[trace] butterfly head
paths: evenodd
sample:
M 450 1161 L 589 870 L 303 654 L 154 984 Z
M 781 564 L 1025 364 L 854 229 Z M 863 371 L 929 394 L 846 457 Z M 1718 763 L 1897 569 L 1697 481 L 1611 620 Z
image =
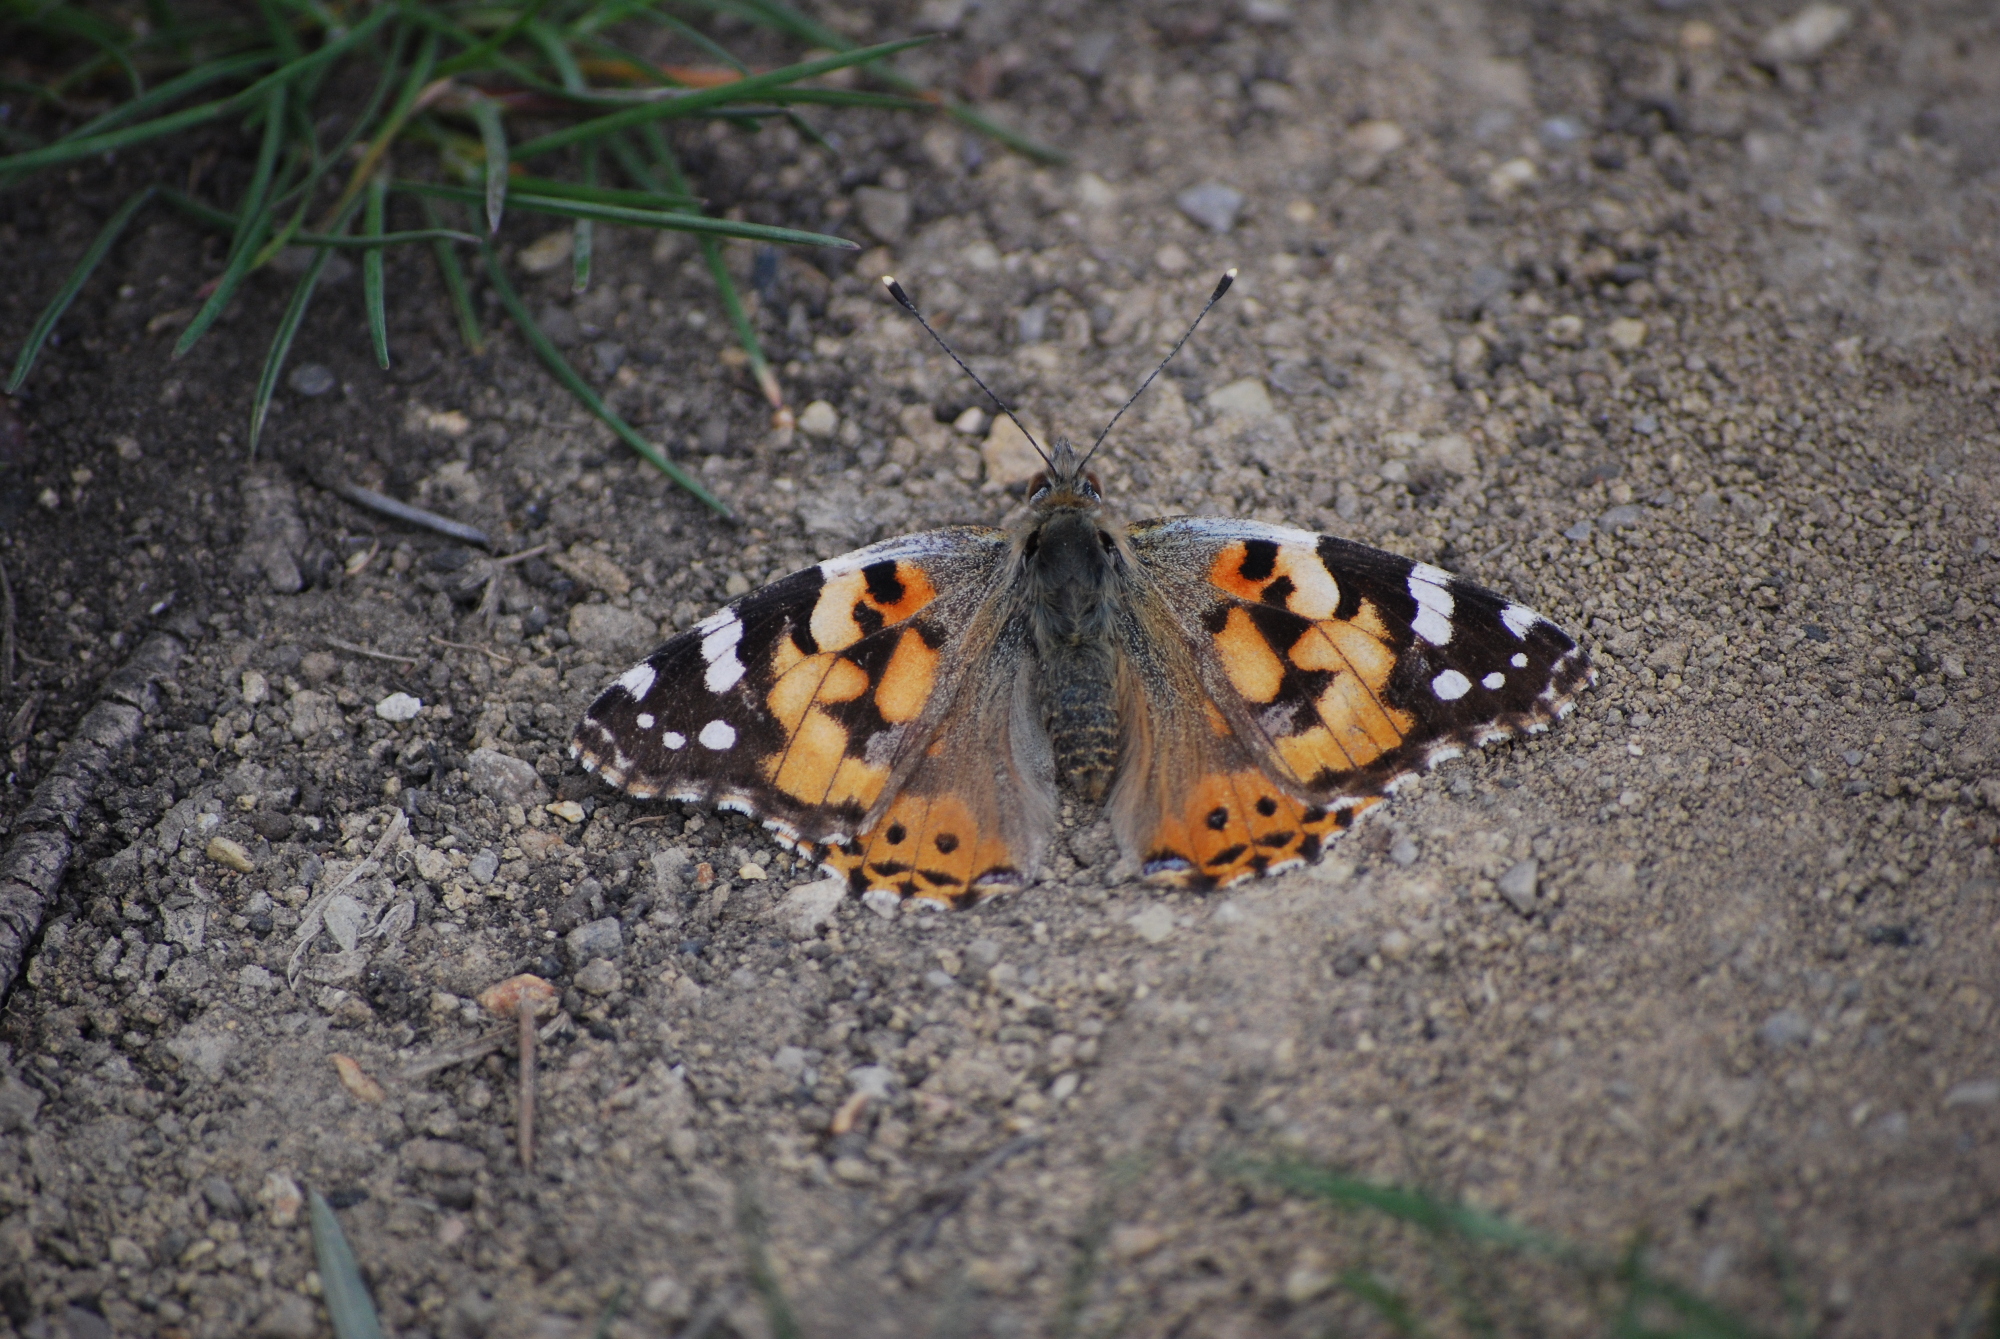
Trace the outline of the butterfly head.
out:
M 1101 507 L 1103 502 L 1101 486 L 1096 475 L 1085 471 L 1085 460 L 1066 439 L 1059 438 L 1054 441 L 1048 460 L 1049 468 L 1035 476 L 1028 487 L 1028 500 L 1031 507 L 1043 514 L 1059 510 L 1078 510 L 1093 511 Z

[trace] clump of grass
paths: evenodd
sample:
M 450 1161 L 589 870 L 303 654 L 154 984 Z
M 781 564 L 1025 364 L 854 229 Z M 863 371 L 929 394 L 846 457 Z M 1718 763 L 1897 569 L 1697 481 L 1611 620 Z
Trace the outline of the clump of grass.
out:
M 34 323 L 4 387 L 17 393 L 69 306 L 137 215 L 161 204 L 227 236 L 226 263 L 172 349 L 176 359 L 196 348 L 254 273 L 294 246 L 313 252 L 269 341 L 251 403 L 248 438 L 253 453 L 292 344 L 329 258 L 340 249 L 360 251 L 367 341 L 379 366 L 391 365 L 383 255 L 391 246 L 429 248 L 466 347 L 477 353 L 486 341 L 461 250 L 475 251 L 500 301 L 555 378 L 636 452 L 719 513 L 723 505 L 599 399 L 538 326 L 507 278 L 494 247 L 506 220 L 528 213 L 571 220 L 575 291 L 589 285 L 598 225 L 661 229 L 694 234 L 754 377 L 780 422 L 790 413 L 720 249 L 723 239 L 852 249 L 840 237 L 710 216 L 663 132 L 671 121 L 720 120 L 748 130 L 782 119 L 817 141 L 801 109 L 826 106 L 939 111 L 1038 158 L 1058 156 L 907 80 L 886 62 L 927 37 L 857 47 L 775 0 L 682 0 L 677 14 L 662 0 L 524 0 L 516 6 L 422 0 L 366 6 L 329 0 L 277 0 L 207 12 L 156 0 L 143 8 L 0 0 L 0 42 L 34 54 L 40 82 L 8 81 L 7 92 L 61 116 L 78 91 L 115 81 L 123 100 L 43 143 L 17 124 L 0 126 L 0 190 L 44 171 L 146 146 L 219 122 L 240 124 L 248 181 L 234 201 L 214 204 L 162 180 L 146 185 L 114 212 Z M 758 73 L 696 26 L 702 14 L 728 15 L 820 52 Z M 648 25 L 666 29 L 698 54 L 699 65 L 661 66 L 642 56 L 628 36 Z M 837 88 L 816 80 L 851 67 L 875 81 L 880 90 Z M 422 226 L 392 228 L 399 215 Z
M 1610 1256 L 1519 1225 L 1504 1218 L 1419 1189 L 1371 1181 L 1303 1161 L 1243 1163 L 1232 1169 L 1241 1177 L 1323 1205 L 1350 1222 L 1400 1229 L 1405 1249 L 1394 1250 L 1398 1267 L 1361 1262 L 1348 1265 L 1325 1281 L 1329 1289 L 1344 1292 L 1398 1335 L 1533 1335 L 1578 1328 L 1626 1339 L 1777 1339 L 1770 1332 L 1656 1271 L 1649 1262 L 1644 1238 L 1634 1239 L 1622 1253 Z M 1775 1242 L 1790 1339 L 1801 1339 L 1811 1331 L 1792 1284 L 1787 1259 Z M 1424 1262 L 1419 1271 L 1409 1269 L 1413 1254 Z

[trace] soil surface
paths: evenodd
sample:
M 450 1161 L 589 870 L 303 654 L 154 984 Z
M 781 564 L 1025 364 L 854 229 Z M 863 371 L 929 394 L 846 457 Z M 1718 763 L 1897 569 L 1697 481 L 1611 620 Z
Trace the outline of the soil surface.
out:
M 1811 1334 L 1948 1333 L 2000 1246 L 2000 1064 L 1991 1047 L 2000 964 L 2000 670 L 2000 491 L 2000 15 L 1988 3 L 1870 4 L 1828 42 L 1782 5 L 1171 4 L 1101 8 L 1057 1 L 924 8 L 957 31 L 912 68 L 989 96 L 1000 116 L 1076 155 L 1042 170 L 935 120 L 841 113 L 817 147 L 786 128 L 694 136 L 685 146 L 718 207 L 864 238 L 867 256 L 735 253 L 784 384 L 810 433 L 773 430 L 692 248 L 605 236 L 587 294 L 516 235 L 513 271 L 587 376 L 742 516 L 727 525 L 636 460 L 556 389 L 511 332 L 466 358 L 423 255 L 396 258 L 389 373 L 368 359 L 357 278 L 335 272 L 294 348 L 288 381 L 257 464 L 243 450 L 250 389 L 291 276 L 261 276 L 230 323 L 180 364 L 166 350 L 222 250 L 175 219 L 148 215 L 85 293 L 0 434 L 0 548 L 19 612 L 0 825 L 21 809 L 104 677 L 155 624 L 191 641 L 143 745 L 83 819 L 83 851 L 0 1023 L 0 1330 L 41 1335 L 323 1334 L 300 1187 L 338 1206 L 391 1332 L 402 1336 L 769 1335 L 773 1279 L 808 1334 L 1309 1335 L 1381 1324 L 1334 1280 L 1350 1267 L 1451 1296 L 1424 1253 L 1244 1174 L 1241 1160 L 1290 1156 L 1434 1189 L 1614 1256 L 1643 1236 L 1653 1266 L 1776 1329 L 1792 1293 Z M 787 898 L 814 879 L 743 818 L 621 800 L 567 761 L 567 735 L 588 699 L 635 657 L 736 593 L 879 536 L 1008 513 L 1017 457 L 963 416 L 981 397 L 875 285 L 891 268 L 974 365 L 1039 428 L 1092 437 L 1233 264 L 1239 286 L 1105 448 L 1103 482 L 1124 512 L 1251 516 L 1347 535 L 1457 570 L 1537 607 L 1588 641 L 1603 678 L 1566 724 L 1430 774 L 1311 869 L 1199 898 L 1106 881 L 1113 852 L 1092 813 L 1072 812 L 1043 882 L 971 912 L 898 915 Z M 130 162 L 5 196 L 0 327 L 9 350 L 125 189 Z M 513 1043 L 481 1057 L 483 990 L 527 970 L 561 992 L 543 1030 L 535 1170 L 516 1162 Z M 513 565 L 342 501 L 332 484 L 368 486 L 486 529 Z M 1589 1329 L 1585 1293 L 1508 1268 L 1539 1331 Z M 914 14 L 835 14 L 857 37 L 904 34 Z

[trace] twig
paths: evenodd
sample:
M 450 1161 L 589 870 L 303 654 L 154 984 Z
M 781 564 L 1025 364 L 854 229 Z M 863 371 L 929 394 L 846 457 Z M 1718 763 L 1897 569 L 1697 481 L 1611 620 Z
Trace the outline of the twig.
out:
M 325 644 L 334 648 L 370 658 L 415 666 L 421 663 L 420 659 L 377 651 L 330 637 L 324 637 Z
M 535 1064 L 536 1029 L 534 1023 L 533 1000 L 523 997 L 517 1005 L 519 1061 L 519 1091 L 517 1105 L 517 1142 L 520 1160 L 524 1170 L 532 1172 L 534 1159 Z
M 12 689 L 15 677 L 16 647 L 15 639 L 16 605 L 4 564 L 0 561 L 0 691 Z
M 897 1234 L 921 1215 L 928 1214 L 928 1220 L 921 1230 L 899 1245 L 898 1252 L 911 1248 L 922 1249 L 928 1246 L 945 1221 L 960 1208 L 976 1186 L 1013 1158 L 1040 1145 L 1043 1138 L 1034 1134 L 1023 1134 L 993 1149 L 945 1185 L 926 1192 L 915 1205 L 841 1255 L 836 1263 L 843 1265 L 850 1264 L 871 1250 L 884 1239 Z
M 432 643 L 443 647 L 482 654 L 501 664 L 511 666 L 518 663 L 511 658 L 488 648 L 473 644 L 456 642 L 432 635 L 428 638 Z
M 449 537 L 490 549 L 494 543 L 483 531 L 432 512 L 403 502 L 355 484 L 340 482 L 331 485 L 331 491 L 351 502 L 395 519 L 426 528 Z
M 288 963 L 287 974 L 288 983 L 296 988 L 310 946 L 324 926 L 324 910 L 334 896 L 382 868 L 384 860 L 393 852 L 397 841 L 408 829 L 407 812 L 399 808 L 394 810 L 382 836 L 368 856 L 359 862 L 335 885 L 314 898 L 303 915 L 295 947 Z
M 411 1061 L 401 1070 L 401 1077 L 406 1082 L 414 1081 L 439 1071 L 477 1060 L 500 1049 L 510 1037 L 511 1028 L 500 1027 L 471 1040 Z
M 79 818 L 101 782 L 144 733 L 145 716 L 159 709 L 156 682 L 169 674 L 186 648 L 180 639 L 162 630 L 149 635 L 128 660 L 105 681 L 99 701 L 75 728 L 54 764 L 30 797 L 27 807 L 14 816 L 9 843 L 0 854 L 0 998 L 4 998 L 25 961 L 74 853 Z
M 494 565 L 500 567 L 511 565 L 540 555 L 556 547 L 553 543 L 543 543 L 532 548 L 495 559 Z

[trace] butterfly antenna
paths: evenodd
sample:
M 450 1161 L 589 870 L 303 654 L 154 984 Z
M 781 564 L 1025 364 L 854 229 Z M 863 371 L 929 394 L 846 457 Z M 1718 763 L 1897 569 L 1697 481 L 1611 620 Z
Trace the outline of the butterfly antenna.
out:
M 1095 440 L 1079 465 L 1079 470 L 1086 464 L 1122 416 L 1145 391 L 1193 334 L 1209 311 L 1228 291 L 1238 273 L 1237 269 L 1232 267 L 1221 278 L 1207 302 L 1184 333 L 1159 364 L 1118 411 Z
M 894 277 L 885 275 L 882 280 L 889 294 L 907 311 L 911 314 L 967 376 L 985 392 L 997 407 L 1022 433 L 1047 466 L 1053 471 L 1054 466 L 1047 453 L 1006 404 L 964 361 L 929 323 Z

